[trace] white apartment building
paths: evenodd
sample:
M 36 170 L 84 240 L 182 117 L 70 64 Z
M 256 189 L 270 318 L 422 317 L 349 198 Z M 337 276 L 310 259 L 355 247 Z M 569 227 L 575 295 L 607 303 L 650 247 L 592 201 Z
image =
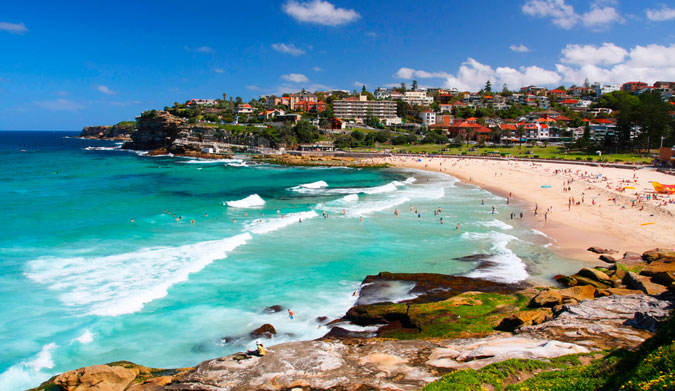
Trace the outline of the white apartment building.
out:
M 436 114 L 434 111 L 430 110 L 426 110 L 419 113 L 419 116 L 422 120 L 422 122 L 424 126 L 428 126 L 436 124 Z
M 340 100 L 333 101 L 333 112 L 336 117 L 342 119 L 353 119 L 358 122 L 362 122 L 369 117 L 376 117 L 386 124 L 401 124 L 401 119 L 397 117 L 396 106 L 396 102 L 389 100 L 373 100 L 369 101 L 365 95 L 361 95 L 358 97 L 352 97 Z
M 433 103 L 433 97 L 428 97 L 426 91 L 406 91 L 404 95 L 400 99 L 413 106 L 415 105 L 427 106 Z
M 596 85 L 596 94 L 598 97 L 605 94 L 621 90 L 621 85 L 608 85 L 610 84 L 601 85 L 597 84 L 599 85 Z

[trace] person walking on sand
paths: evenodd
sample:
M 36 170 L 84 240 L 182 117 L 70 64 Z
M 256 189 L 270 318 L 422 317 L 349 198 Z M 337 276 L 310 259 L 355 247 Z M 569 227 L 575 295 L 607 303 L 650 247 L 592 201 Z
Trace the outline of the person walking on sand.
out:
M 289 319 L 293 320 L 295 318 L 295 314 L 292 310 L 288 309 L 288 311 Z

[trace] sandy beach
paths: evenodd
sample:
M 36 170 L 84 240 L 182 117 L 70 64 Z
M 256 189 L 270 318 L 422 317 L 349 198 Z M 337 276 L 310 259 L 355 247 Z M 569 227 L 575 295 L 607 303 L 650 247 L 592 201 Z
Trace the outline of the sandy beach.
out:
M 446 173 L 459 179 L 465 183 L 479 186 L 496 194 L 518 200 L 520 207 L 514 209 L 517 219 L 520 212 L 537 229 L 545 233 L 557 242 L 551 249 L 562 256 L 585 260 L 597 260 L 597 256 L 585 250 L 591 246 L 615 249 L 621 252 L 628 251 L 642 252 L 647 248 L 660 247 L 671 248 L 675 246 L 675 195 L 657 194 L 655 200 L 652 181 L 669 184 L 675 182 L 675 177 L 647 168 L 636 170 L 558 163 L 534 163 L 530 162 L 465 158 L 415 157 L 395 156 L 369 159 L 374 164 L 388 163 L 399 168 L 412 168 Z

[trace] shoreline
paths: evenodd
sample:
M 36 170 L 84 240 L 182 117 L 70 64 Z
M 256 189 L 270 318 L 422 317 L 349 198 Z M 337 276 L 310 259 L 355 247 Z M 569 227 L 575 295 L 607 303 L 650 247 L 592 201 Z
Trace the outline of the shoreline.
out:
M 524 212 L 532 227 L 543 232 L 556 241 L 549 249 L 560 256 L 586 261 L 597 261 L 597 257 L 585 250 L 591 245 L 623 251 L 643 252 L 646 243 L 651 247 L 672 248 L 675 244 L 675 219 L 673 215 L 675 204 L 670 203 L 665 206 L 654 206 L 655 202 L 671 201 L 672 197 L 661 196 L 658 201 L 651 200 L 638 203 L 643 209 L 631 206 L 631 201 L 636 195 L 615 190 L 615 186 L 620 186 L 621 180 L 632 180 L 634 172 L 638 181 L 628 184 L 641 194 L 647 194 L 651 187 L 650 181 L 664 181 L 673 180 L 666 174 L 647 169 L 636 171 L 603 167 L 582 167 L 557 163 L 527 163 L 507 161 L 428 157 L 424 158 L 395 156 L 370 159 L 376 163 L 386 163 L 397 168 L 410 168 L 443 173 L 455 177 L 465 184 L 475 185 L 505 198 L 511 193 L 513 199 L 522 202 L 527 208 Z M 602 173 L 605 181 L 594 181 L 582 172 L 595 175 Z M 572 191 L 562 192 L 562 183 L 569 180 Z M 549 206 L 552 210 L 545 220 L 544 213 Z M 555 170 L 570 170 L 572 172 L 555 174 Z M 538 216 L 534 216 L 535 205 L 540 206 Z M 570 197 L 574 198 L 576 204 L 568 205 Z M 616 202 L 608 200 L 615 197 Z M 544 184 L 551 187 L 543 188 Z

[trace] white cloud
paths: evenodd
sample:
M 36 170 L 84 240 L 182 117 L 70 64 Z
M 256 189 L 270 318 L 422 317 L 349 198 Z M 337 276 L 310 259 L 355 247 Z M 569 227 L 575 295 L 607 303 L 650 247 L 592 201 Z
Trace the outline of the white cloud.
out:
M 675 9 L 667 7 L 668 6 L 663 5 L 661 9 L 647 9 L 646 12 L 647 18 L 653 21 L 667 21 L 675 19 Z
M 352 9 L 337 8 L 330 2 L 321 0 L 301 1 L 288 0 L 282 7 L 283 11 L 298 21 L 329 26 L 336 26 L 346 24 L 356 20 L 360 18 L 359 13 Z
M 104 85 L 99 85 L 95 88 L 100 92 L 107 95 L 114 95 L 117 93 L 108 87 Z
M 215 52 L 216 51 L 212 48 L 207 46 L 201 46 L 194 48 L 192 48 L 188 46 L 184 46 L 184 49 L 188 52 L 193 52 L 205 54 L 210 54 Z
M 608 65 L 615 64 L 622 62 L 628 54 L 627 50 L 612 43 L 603 43 L 602 46 L 588 45 L 568 44 L 562 51 L 562 56 L 561 61 L 564 63 L 579 65 L 596 64 L 604 64 Z
M 422 70 L 416 70 L 411 68 L 401 67 L 394 76 L 395 77 L 401 79 L 427 78 L 443 78 L 452 76 L 447 73 L 443 72 L 429 72 Z
M 0 31 L 5 31 L 14 34 L 24 34 L 28 32 L 29 31 L 25 25 L 24 23 L 18 23 L 0 22 Z
M 221 68 L 213 68 L 213 71 L 216 73 L 224 73 L 225 71 L 225 69 Z
M 31 105 L 38 108 L 53 111 L 77 111 L 85 107 L 80 104 L 70 100 L 64 98 L 60 98 L 53 101 L 37 101 L 32 103 Z
M 583 24 L 590 28 L 599 29 L 605 28 L 612 23 L 616 22 L 620 23 L 625 21 L 614 7 L 593 7 L 591 10 L 583 14 L 581 18 L 582 18 Z
M 573 7 L 565 3 L 565 0 L 530 0 L 522 6 L 522 11 L 527 15 L 543 17 L 550 17 L 553 19 L 553 23 L 565 29 L 571 29 L 578 21 L 579 17 L 575 12 Z
M 314 71 L 318 72 L 322 71 L 322 68 L 321 68 L 317 66 L 316 66 L 312 68 Z
M 303 74 L 295 73 L 291 73 L 289 74 L 285 74 L 280 77 L 283 79 L 291 82 L 298 83 L 302 83 L 307 82 L 310 80 Z
M 644 46 L 637 46 L 629 50 L 618 48 L 627 52 L 620 61 L 608 62 L 598 62 L 570 63 L 581 66 L 576 68 L 572 66 L 557 64 L 556 69 L 563 76 L 564 80 L 571 83 L 580 84 L 587 78 L 592 82 L 609 83 L 621 83 L 629 81 L 640 81 L 652 83 L 658 80 L 670 80 L 675 79 L 675 43 L 668 46 L 652 44 Z M 601 65 L 611 65 L 611 67 L 605 67 Z
M 275 43 L 270 46 L 274 49 L 274 50 L 282 53 L 289 54 L 293 56 L 298 56 L 306 53 L 305 52 L 304 50 L 299 48 L 292 44 L 279 43 Z
M 577 13 L 572 6 L 566 3 L 565 0 L 528 0 L 522 7 L 523 13 L 532 16 L 550 18 L 554 24 L 564 29 L 570 29 L 580 23 L 589 28 L 596 30 L 603 29 L 616 22 L 620 23 L 625 20 L 620 14 L 615 7 L 609 6 L 617 3 L 614 1 L 604 0 L 597 0 L 591 3 L 590 10 L 582 14 Z
M 360 87 L 367 86 L 367 84 L 359 81 L 354 81 L 353 85 L 356 87 Z
M 366 35 L 371 38 L 375 38 L 377 37 L 377 33 L 370 31 L 371 32 L 367 32 Z
M 517 45 L 514 44 L 509 47 L 510 49 L 511 50 L 515 52 L 526 53 L 524 52 L 528 52 L 531 50 L 523 44 Z

